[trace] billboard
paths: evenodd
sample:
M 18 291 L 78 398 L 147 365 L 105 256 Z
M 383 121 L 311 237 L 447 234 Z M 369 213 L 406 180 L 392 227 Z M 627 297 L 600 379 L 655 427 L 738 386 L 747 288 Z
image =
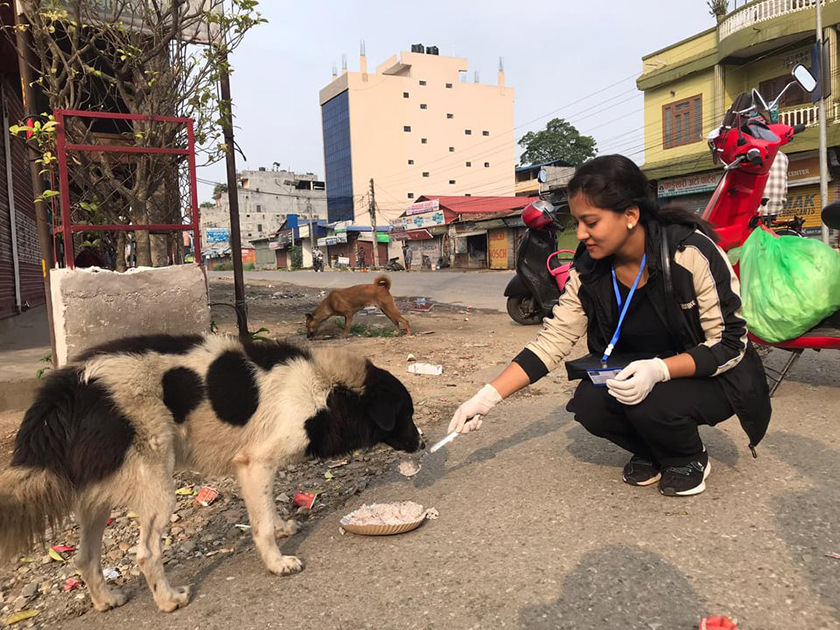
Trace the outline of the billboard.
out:
M 230 239 L 229 228 L 206 228 L 206 243 L 213 244 L 228 242 Z

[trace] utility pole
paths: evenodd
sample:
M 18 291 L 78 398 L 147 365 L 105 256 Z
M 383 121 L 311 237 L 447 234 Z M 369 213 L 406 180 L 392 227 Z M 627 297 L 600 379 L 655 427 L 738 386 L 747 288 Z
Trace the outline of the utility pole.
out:
M 221 49 L 219 53 L 221 58 L 220 87 L 222 103 L 221 115 L 225 145 L 230 226 L 230 237 L 231 251 L 234 274 L 235 301 L 234 306 L 236 312 L 238 328 L 240 338 L 245 339 L 249 337 L 247 321 L 247 309 L 241 248 L 241 238 L 235 154 L 236 149 L 234 140 L 233 125 L 232 103 L 227 52 Z
M 378 244 L 377 236 L 376 213 L 374 179 L 370 178 L 370 216 L 373 235 L 373 259 L 375 268 L 379 267 Z
M 306 199 L 307 214 L 309 221 L 310 247 L 311 252 L 314 252 L 315 246 L 314 224 L 313 219 L 311 199 L 307 196 Z
M 51 354 L 54 366 L 58 368 L 57 362 L 56 343 L 51 295 L 51 284 L 50 271 L 53 267 L 54 256 L 52 244 L 52 234 L 43 197 L 44 187 L 39 164 L 35 162 L 39 157 L 35 148 L 30 144 L 28 148 L 28 160 L 30 168 L 30 175 L 35 209 L 36 223 L 40 249 L 45 297 L 45 302 L 51 347 Z M 23 110 L 28 122 L 32 121 L 37 114 L 33 84 L 30 49 L 26 39 L 30 30 L 22 28 L 25 18 L 20 14 L 16 3 L 12 3 L 12 9 L 14 16 L 16 45 L 18 56 L 18 65 L 22 87 Z M 11 156 L 6 156 L 6 160 L 12 160 Z M 2 131 L 8 134 L 8 129 Z M 65 243 L 65 248 L 71 245 Z
M 827 151 L 825 94 L 828 87 L 823 83 L 827 74 L 823 65 L 827 61 L 823 53 L 823 38 L 821 12 L 821 6 L 822 0 L 816 0 L 816 39 L 818 48 L 820 77 L 818 77 L 820 89 L 820 97 L 818 107 L 819 129 L 819 152 L 820 174 L 820 190 L 821 204 L 825 206 L 828 202 L 828 168 Z M 821 222 L 821 233 L 823 242 L 829 244 L 829 228 Z

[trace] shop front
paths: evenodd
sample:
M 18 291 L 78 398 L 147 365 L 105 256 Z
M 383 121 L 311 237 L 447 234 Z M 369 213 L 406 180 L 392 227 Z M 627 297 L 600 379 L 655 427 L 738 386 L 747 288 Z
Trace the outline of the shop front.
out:
M 658 184 L 658 197 L 660 205 L 677 205 L 698 214 L 702 214 L 708 204 L 715 189 L 723 173 L 721 169 L 702 173 L 693 174 L 680 177 L 660 180 Z

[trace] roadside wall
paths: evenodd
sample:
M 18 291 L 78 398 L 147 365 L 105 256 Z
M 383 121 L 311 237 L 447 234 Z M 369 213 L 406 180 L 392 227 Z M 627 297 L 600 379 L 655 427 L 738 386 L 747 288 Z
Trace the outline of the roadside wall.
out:
M 206 276 L 197 265 L 179 265 L 159 268 L 141 268 L 121 273 L 96 268 L 51 270 L 51 287 L 56 336 L 57 365 L 62 366 L 86 348 L 121 337 L 148 334 L 194 334 L 210 332 L 210 318 Z

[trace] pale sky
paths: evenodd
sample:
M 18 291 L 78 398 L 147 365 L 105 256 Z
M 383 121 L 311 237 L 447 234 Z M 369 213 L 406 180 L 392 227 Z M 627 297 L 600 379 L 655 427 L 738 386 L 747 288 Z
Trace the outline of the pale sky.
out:
M 507 84 L 515 88 L 515 134 L 517 140 L 528 131 L 541 129 L 555 115 L 571 121 L 581 132 L 595 137 L 600 151 L 625 153 L 641 164 L 643 160 L 643 98 L 635 89 L 635 79 L 641 72 L 641 56 L 715 25 L 704 0 L 604 0 L 539 2 L 428 0 L 421 2 L 366 0 L 297 2 L 262 0 L 259 8 L 269 22 L 252 30 L 233 56 L 232 90 L 237 124 L 236 139 L 248 160 L 237 157 L 237 170 L 271 168 L 273 161 L 297 172 L 313 171 L 324 178 L 319 90 L 330 82 L 333 64 L 341 71 L 342 53 L 347 56 L 349 70 L 358 71 L 360 40 L 365 40 L 369 69 L 414 43 L 439 46 L 440 54 L 466 57 L 469 61 L 468 81 L 478 69 L 481 82 L 495 84 L 499 57 L 503 57 Z M 200 169 L 199 178 L 224 182 L 224 164 Z M 210 200 L 211 186 L 200 186 L 200 201 Z

